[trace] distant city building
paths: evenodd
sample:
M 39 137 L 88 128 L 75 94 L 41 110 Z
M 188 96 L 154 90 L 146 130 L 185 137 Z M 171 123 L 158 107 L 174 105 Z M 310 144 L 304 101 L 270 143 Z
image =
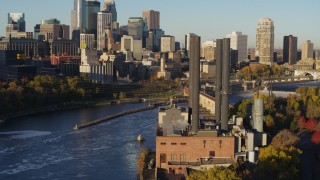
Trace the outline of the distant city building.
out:
M 164 36 L 164 31 L 161 29 L 154 29 L 150 30 L 147 38 L 146 39 L 146 49 L 150 50 L 154 52 L 158 52 L 160 51 L 160 47 L 161 37 Z
M 38 40 L 39 39 L 40 31 L 40 25 L 42 24 L 36 24 L 34 27 L 34 34 L 33 32 L 34 36 L 34 39 Z
M 133 48 L 132 52 L 133 50 L 133 55 L 134 59 L 139 60 L 139 61 L 142 60 L 142 40 L 140 39 L 134 39 L 133 42 Z
M 274 56 L 273 58 L 274 48 L 274 22 L 269 18 L 260 18 L 257 24 L 256 33 L 256 56 L 260 57 L 259 58 L 259 63 L 268 65 L 272 65 L 273 64 Z
M 132 36 L 136 39 L 142 39 L 143 37 L 143 33 L 146 29 L 145 28 L 145 24 L 142 18 L 140 17 L 130 17 L 128 21 L 128 35 Z
M 283 62 L 288 63 L 290 65 L 296 64 L 297 60 L 297 37 L 290 35 L 288 36 L 284 36 L 283 47 Z
M 54 18 L 51 19 L 46 20 L 42 20 L 41 22 L 41 25 L 48 24 L 60 24 L 60 21 L 58 19 Z
M 106 34 L 105 32 L 107 27 L 111 27 L 112 19 L 112 14 L 109 12 L 99 12 L 97 16 L 97 50 L 103 50 L 103 49 L 106 45 Z
M 95 35 L 93 34 L 80 34 L 80 49 L 94 49 L 95 45 L 94 47 L 95 41 Z
M 313 59 L 313 42 L 312 44 L 310 40 L 308 40 L 304 42 L 302 46 L 302 55 L 301 60 Z
M 238 62 L 248 61 L 248 49 L 247 45 L 248 41 L 248 36 L 243 34 L 241 33 L 243 32 L 232 32 L 232 33 L 227 35 L 226 38 L 230 38 L 230 48 L 238 51 Z
M 76 30 L 81 31 L 78 33 L 84 33 L 86 32 L 87 18 L 86 5 L 86 1 L 84 0 L 74 0 L 74 8 L 71 13 L 71 32 L 75 31 Z
M 39 35 L 43 35 L 44 36 L 46 41 L 52 40 L 55 39 L 70 39 L 69 37 L 70 33 L 70 29 L 68 25 L 58 24 L 43 24 L 41 25 L 40 26 L 40 31 Z
M 215 41 L 207 41 L 203 43 L 202 42 L 201 53 L 201 57 L 205 59 L 206 60 L 213 60 L 215 59 L 215 55 L 216 43 Z
M 147 11 L 143 11 L 142 17 L 146 20 L 148 29 L 150 31 L 152 29 L 160 29 L 160 13 L 159 11 L 149 10 Z
M 100 2 L 96 0 L 87 0 L 86 3 L 86 9 L 87 21 L 86 28 L 87 32 L 86 33 L 90 34 L 94 34 L 96 39 L 97 37 L 97 15 L 99 11 L 100 13 Z
M 19 31 L 19 25 L 15 24 L 6 24 L 6 38 L 15 37 L 16 37 Z
M 54 39 L 49 41 L 50 53 L 51 55 L 54 54 L 58 56 L 65 55 L 72 56 L 76 56 L 79 54 L 78 51 L 78 44 L 77 42 L 73 40 L 63 39 Z
M 162 36 L 161 39 L 161 52 L 174 52 L 175 50 L 175 37 L 173 36 L 165 35 L 167 36 Z
M 132 36 L 128 36 L 124 35 L 121 39 L 121 51 L 133 51 L 133 38 Z
M 21 32 L 25 32 L 26 30 L 25 14 L 23 13 L 8 13 L 8 20 L 7 24 L 14 24 L 18 25 L 18 31 Z
M 103 3 L 102 11 L 109 12 L 112 14 L 112 23 L 117 22 L 117 16 L 116 5 L 114 0 L 105 0 L 104 5 Z

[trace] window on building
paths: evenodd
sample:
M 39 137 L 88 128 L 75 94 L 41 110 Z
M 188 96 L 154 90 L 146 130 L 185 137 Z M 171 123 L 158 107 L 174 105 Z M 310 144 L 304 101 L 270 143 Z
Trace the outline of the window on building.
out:
M 177 143 L 171 143 L 171 145 L 177 145 Z
M 210 151 L 209 154 L 210 157 L 215 157 L 215 151 Z
M 176 162 L 177 160 L 177 155 L 175 154 L 171 154 L 171 161 Z
M 162 145 L 166 145 L 166 143 L 164 142 L 159 143 Z
M 160 163 L 166 163 L 166 154 L 160 154 Z
M 181 145 L 186 145 L 186 143 L 181 143 Z
M 180 155 L 180 161 L 182 162 L 186 162 L 186 154 L 184 153 Z

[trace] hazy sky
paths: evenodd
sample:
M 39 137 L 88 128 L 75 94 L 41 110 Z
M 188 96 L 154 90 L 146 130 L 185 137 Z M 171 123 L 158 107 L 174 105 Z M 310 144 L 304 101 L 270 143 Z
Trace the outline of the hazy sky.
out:
M 320 48 L 320 0 L 123 0 L 115 0 L 118 14 L 118 20 L 121 25 L 126 25 L 129 17 L 136 16 L 141 16 L 143 10 L 153 9 L 160 11 L 161 21 L 161 27 L 167 35 L 174 35 L 177 41 L 183 42 L 185 33 L 192 32 L 202 36 L 202 41 L 222 38 L 233 31 L 240 31 L 248 35 L 249 47 L 255 47 L 255 34 L 256 24 L 259 18 L 264 17 L 269 17 L 275 22 L 275 48 L 282 48 L 283 36 L 292 34 L 298 37 L 298 46 L 300 47 L 304 40 L 311 40 L 314 44 L 316 48 Z M 36 23 L 40 23 L 41 19 L 55 18 L 59 19 L 62 23 L 70 25 L 70 16 L 73 5 L 73 0 L 1 0 L 0 11 L 0 35 L 5 36 L 5 25 L 7 22 L 7 13 L 12 12 L 24 12 L 26 17 L 27 31 L 33 31 L 33 27 Z

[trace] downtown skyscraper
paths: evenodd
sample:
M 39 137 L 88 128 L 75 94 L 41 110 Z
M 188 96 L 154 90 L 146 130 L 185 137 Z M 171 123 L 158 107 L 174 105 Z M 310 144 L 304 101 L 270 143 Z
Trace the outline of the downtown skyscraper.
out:
M 243 34 L 241 33 L 243 32 L 232 32 L 232 33 L 227 35 L 226 38 L 230 38 L 230 48 L 233 50 L 237 50 L 238 52 L 238 60 L 239 62 L 243 62 L 248 60 L 248 49 L 247 51 L 248 36 Z
M 109 12 L 112 14 L 112 23 L 111 25 L 112 29 L 116 29 L 116 25 L 115 25 L 117 22 L 117 14 L 116 5 L 114 0 L 105 0 L 104 5 L 103 3 L 102 11 Z
M 149 10 L 147 11 L 143 11 L 142 16 L 146 21 L 146 25 L 147 23 L 148 30 L 155 29 L 160 29 L 160 13 L 159 11 Z
M 260 19 L 259 20 L 257 24 L 256 33 L 256 54 L 259 58 L 259 63 L 268 65 L 272 65 L 274 61 L 274 22 L 269 18 L 265 17 Z
M 283 62 L 290 64 L 288 65 L 293 65 L 297 63 L 297 37 L 290 35 L 288 36 L 284 36 L 283 47 Z
M 81 34 L 82 33 L 86 33 L 87 20 L 86 5 L 86 1 L 84 0 L 74 0 L 74 8 L 71 13 L 71 31 L 79 30 Z

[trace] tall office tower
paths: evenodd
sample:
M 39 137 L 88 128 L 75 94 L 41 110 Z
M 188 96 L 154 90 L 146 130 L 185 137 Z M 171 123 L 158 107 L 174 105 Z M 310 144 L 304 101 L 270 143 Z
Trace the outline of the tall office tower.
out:
M 146 31 L 145 24 L 142 18 L 140 17 L 130 17 L 128 21 L 128 35 L 132 36 L 137 39 L 142 39 L 143 37 L 143 32 Z
M 104 50 L 102 49 L 106 48 L 106 34 L 105 32 L 106 28 L 111 26 L 112 22 L 112 14 L 109 12 L 99 12 L 97 16 L 97 50 Z
M 289 64 L 289 65 L 293 65 L 296 64 L 297 60 L 297 37 L 290 35 L 288 36 L 284 36 L 283 47 L 283 62 L 285 62 Z
M 227 35 L 226 38 L 230 38 L 230 48 L 238 51 L 238 62 L 241 62 L 248 61 L 248 47 L 247 49 L 248 36 L 243 34 L 241 33 L 243 32 L 232 32 L 232 33 Z
M 196 134 L 198 133 L 199 123 L 199 102 L 200 82 L 200 49 L 201 37 L 195 34 L 191 35 L 193 36 L 190 36 L 188 47 L 189 47 L 189 116 L 191 124 L 191 133 Z
M 85 33 L 86 31 L 87 20 L 86 5 L 86 1 L 84 0 L 74 0 L 74 8 L 71 13 L 71 32 L 75 31 L 77 30 L 81 32 L 79 33 Z
M 25 32 L 26 30 L 25 14 L 23 13 L 8 13 L 8 23 L 6 24 L 17 24 L 18 26 L 18 31 L 21 32 Z
M 268 65 L 272 65 L 273 63 L 274 57 L 274 22 L 269 18 L 262 18 L 258 21 L 256 31 L 256 56 L 259 56 L 259 63 Z
M 95 35 L 93 34 L 80 34 L 80 49 L 94 49 Z
M 185 55 L 189 57 L 190 42 L 191 35 L 192 36 L 198 36 L 193 33 L 187 33 L 185 36 Z
M 161 52 L 174 52 L 175 50 L 175 37 L 173 36 L 165 35 L 167 36 L 162 36 L 161 39 Z
M 310 40 L 308 40 L 304 42 L 302 46 L 302 55 L 301 60 L 313 59 L 313 42 L 312 44 Z
M 152 51 L 155 52 L 159 52 L 161 47 L 160 48 L 161 37 L 164 36 L 164 31 L 161 29 L 153 29 L 148 32 L 149 33 L 146 39 L 146 47 L 147 49 Z
M 105 0 L 104 5 L 103 3 L 102 11 L 110 12 L 112 15 L 112 23 L 117 22 L 117 16 L 116 5 L 114 0 Z
M 217 56 L 216 63 L 216 71 L 215 92 L 215 114 L 217 123 L 221 122 L 221 129 L 225 131 L 228 131 L 228 113 L 229 105 L 228 101 L 229 101 L 228 95 L 229 96 L 229 82 L 230 60 L 230 40 L 229 38 L 226 38 L 222 39 L 217 39 L 216 58 Z
M 216 43 L 215 41 L 207 41 L 203 43 L 202 42 L 201 53 L 201 57 L 205 59 L 206 60 L 213 60 L 215 59 L 215 55 Z
M 159 11 L 149 10 L 147 11 L 143 11 L 142 17 L 147 20 L 147 25 L 149 32 L 152 29 L 160 29 L 160 13 Z
M 96 39 L 97 31 L 97 15 L 99 11 L 100 13 L 100 2 L 96 0 L 87 0 L 86 3 L 86 7 L 87 23 L 86 25 L 87 33 L 94 34 Z

